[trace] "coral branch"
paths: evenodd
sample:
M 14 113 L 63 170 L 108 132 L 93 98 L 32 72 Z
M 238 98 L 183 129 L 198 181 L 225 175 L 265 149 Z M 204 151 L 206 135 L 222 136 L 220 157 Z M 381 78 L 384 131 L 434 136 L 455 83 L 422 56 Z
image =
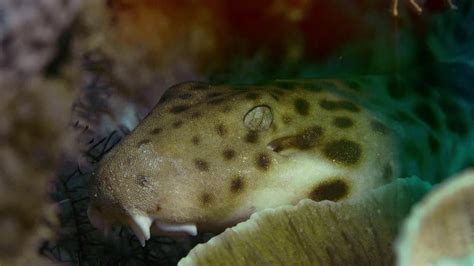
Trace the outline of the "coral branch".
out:
M 419 15 L 423 12 L 423 10 L 421 6 L 415 1 L 417 0 L 408 0 L 409 2 L 410 7 L 413 8 L 415 12 Z M 397 17 L 398 17 L 398 0 L 392 0 L 391 10 L 392 16 Z M 457 9 L 456 4 L 455 6 L 452 0 L 445 0 L 446 4 L 448 5 L 450 9 Z

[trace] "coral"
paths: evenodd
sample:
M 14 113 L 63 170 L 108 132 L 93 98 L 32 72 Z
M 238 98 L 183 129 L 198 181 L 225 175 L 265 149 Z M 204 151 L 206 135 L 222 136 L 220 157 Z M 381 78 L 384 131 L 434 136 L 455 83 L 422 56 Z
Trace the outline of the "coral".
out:
M 474 170 L 470 169 L 446 181 L 432 191 L 419 203 L 414 207 L 412 212 L 408 219 L 404 222 L 403 229 L 398 239 L 397 244 L 398 265 L 448 265 L 449 260 L 455 265 L 472 265 L 474 252 Z M 465 259 L 465 264 L 460 263 Z
M 77 42 L 78 48 L 85 57 L 86 67 L 93 73 L 106 78 L 116 86 L 127 99 L 147 106 L 148 110 L 155 104 L 166 88 L 180 81 L 205 78 L 197 72 L 196 65 L 198 61 L 205 62 L 204 55 L 219 50 L 215 45 L 219 44 L 211 32 L 216 22 L 207 16 L 208 10 L 199 8 L 199 14 L 195 14 L 191 11 L 200 3 L 191 6 L 176 4 L 171 1 L 151 1 L 147 0 L 133 1 L 122 0 L 102 1 L 89 0 L 84 2 L 78 24 L 80 25 L 82 38 Z
M 407 1 L 409 5 L 417 14 L 421 14 L 423 12 L 423 8 L 418 4 L 416 0 L 407 0 Z M 393 16 L 398 16 L 399 9 L 398 4 L 398 0 L 392 0 L 392 4 L 391 11 Z M 452 0 L 444 0 L 445 4 L 450 8 L 452 9 L 456 9 L 457 7 L 454 5 Z
M 249 219 L 213 238 L 207 243 L 196 246 L 178 265 L 223 265 L 230 262 L 240 265 L 268 265 L 273 264 L 286 265 L 295 263 L 303 265 L 390 265 L 394 260 L 394 255 L 390 252 L 393 240 L 396 236 L 399 223 L 408 213 L 412 204 L 420 199 L 430 186 L 416 178 L 398 180 L 372 191 L 366 195 L 355 199 L 337 203 L 328 201 L 316 202 L 309 200 L 304 200 L 295 206 L 286 206 L 262 211 L 255 214 Z
M 130 98 L 150 101 L 151 97 L 136 96 L 135 91 L 157 91 L 160 96 L 164 89 L 180 81 L 191 80 L 206 80 L 211 73 L 224 72 L 239 60 L 247 62 L 252 58 L 265 58 L 269 65 L 281 68 L 303 61 L 320 59 L 337 56 L 337 65 L 350 60 L 346 54 L 341 53 L 341 49 L 349 45 L 368 67 L 378 71 L 383 66 L 387 69 L 387 47 L 392 48 L 392 25 L 391 17 L 386 15 L 389 4 L 380 4 L 381 1 L 361 1 L 354 3 L 340 0 L 331 2 L 306 0 L 298 1 L 281 0 L 251 1 L 222 1 L 208 0 L 197 2 L 190 1 L 178 2 L 163 0 L 121 0 L 99 1 L 85 1 L 79 18 L 82 37 L 79 48 L 83 53 L 104 58 L 107 62 L 106 67 L 99 70 L 122 87 Z M 403 28 L 411 28 L 414 22 L 403 16 Z M 381 51 L 375 55 L 373 53 L 375 48 Z M 341 8 L 348 12 L 340 13 Z M 361 41 L 360 45 L 353 44 Z M 361 68 L 360 62 L 356 65 Z
M 68 40 L 66 30 L 73 20 L 79 1 L 47 1 L 8 0 L 0 2 L 0 89 L 0 141 L 0 233 L 3 237 L 0 241 L 0 264 L 15 265 L 39 265 L 48 263 L 47 259 L 39 256 L 38 250 L 44 241 L 54 238 L 54 230 L 59 226 L 57 218 L 57 209 L 48 196 L 51 180 L 55 175 L 62 149 L 72 149 L 73 139 L 67 129 L 70 106 L 75 95 L 73 87 L 75 72 L 60 68 Z
M 48 186 L 57 166 L 61 148 L 71 141 L 67 134 L 68 114 L 69 107 L 73 97 L 73 90 L 67 88 L 65 83 L 57 81 L 39 79 L 35 79 L 26 84 L 2 84 L 3 88 L 0 99 L 0 108 L 2 115 L 0 123 L 0 193 L 0 233 L 3 237 L 0 241 L 0 263 L 17 264 L 22 264 L 29 259 L 40 262 L 37 251 L 42 241 L 52 238 L 53 234 L 52 229 L 57 226 L 56 210 L 48 198 Z M 57 99 L 53 104 L 49 99 Z
M 12 81 L 30 78 L 40 74 L 49 67 L 54 67 L 55 59 L 59 59 L 57 50 L 62 42 L 67 42 L 67 29 L 75 17 L 80 1 L 80 0 L 5 0 L 0 2 L 0 48 L 2 52 L 0 54 L 0 84 L 8 80 Z

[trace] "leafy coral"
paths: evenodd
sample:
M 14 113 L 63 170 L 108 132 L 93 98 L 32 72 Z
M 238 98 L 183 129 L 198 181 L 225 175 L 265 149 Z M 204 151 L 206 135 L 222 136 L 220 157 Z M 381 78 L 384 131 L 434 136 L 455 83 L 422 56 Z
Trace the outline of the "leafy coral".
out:
M 285 206 L 256 213 L 249 219 L 213 238 L 207 243 L 196 246 L 189 255 L 181 260 L 179 265 L 226 265 L 230 263 L 240 265 L 286 265 L 294 263 L 304 265 L 389 265 L 393 263 L 392 243 L 398 232 L 398 225 L 408 213 L 413 203 L 417 201 L 426 193 L 430 186 L 416 178 L 409 178 L 396 180 L 361 197 L 337 203 L 328 201 L 316 202 L 309 200 L 304 200 L 295 206 Z

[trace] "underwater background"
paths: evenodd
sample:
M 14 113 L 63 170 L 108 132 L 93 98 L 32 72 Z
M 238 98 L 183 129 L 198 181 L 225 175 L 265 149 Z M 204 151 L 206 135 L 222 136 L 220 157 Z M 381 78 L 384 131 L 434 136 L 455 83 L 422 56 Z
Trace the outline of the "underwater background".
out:
M 68 265 L 176 265 L 184 256 L 183 264 L 287 264 L 292 262 L 292 248 L 304 250 L 307 256 L 299 263 L 326 265 L 396 264 L 394 241 L 412 206 L 436 185 L 474 165 L 474 71 L 474 1 L 426 0 L 422 1 L 360 0 L 353 1 L 285 0 L 244 1 L 98 0 L 1 0 L 0 5 L 0 135 L 0 235 L 0 265 L 35 265 L 61 263 Z M 297 207 L 252 216 L 261 226 L 243 224 L 211 241 L 207 249 L 202 245 L 190 252 L 198 244 L 207 242 L 216 234 L 204 233 L 184 239 L 154 236 L 143 247 L 131 231 L 124 227 L 117 227 L 106 237 L 90 224 L 87 213 L 91 175 L 105 155 L 140 123 L 158 102 L 166 89 L 177 83 L 193 80 L 219 84 L 269 84 L 274 80 L 332 78 L 343 81 L 354 90 L 346 95 L 385 118 L 396 130 L 401 168 L 393 187 L 382 187 L 366 197 L 342 203 L 302 201 Z M 340 228 L 350 235 L 340 239 L 353 244 L 327 243 L 335 236 L 310 229 L 319 226 L 329 232 L 334 228 L 313 219 L 333 215 Z M 254 257 L 244 248 L 247 244 L 257 250 L 274 242 L 264 237 L 272 234 L 285 241 Z M 357 227 L 367 223 L 376 229 L 365 235 Z M 324 254 L 308 255 L 307 250 L 315 250 L 325 245 Z M 347 228 L 340 213 L 354 222 Z M 285 229 L 290 220 L 300 227 Z M 371 242 L 367 235 L 378 235 L 379 240 Z M 474 235 L 468 235 L 466 242 L 474 244 Z M 368 251 L 377 246 L 384 247 L 373 254 Z M 467 231 L 474 231 L 472 221 Z M 472 203 L 466 209 L 472 214 Z M 277 260 L 274 254 L 285 254 Z M 356 246 L 364 246 L 359 254 Z

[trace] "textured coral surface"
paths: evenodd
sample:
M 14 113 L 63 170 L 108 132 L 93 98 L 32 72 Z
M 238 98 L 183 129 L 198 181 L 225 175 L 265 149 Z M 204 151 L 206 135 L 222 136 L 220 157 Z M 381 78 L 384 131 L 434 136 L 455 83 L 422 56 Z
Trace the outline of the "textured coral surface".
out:
M 337 203 L 328 201 L 316 202 L 309 200 L 303 200 L 296 206 L 285 206 L 256 213 L 251 218 L 215 237 L 207 243 L 196 246 L 189 255 L 180 261 L 178 265 L 224 265 L 228 264 L 245 265 L 287 265 L 291 264 L 306 265 L 389 265 L 393 263 L 392 243 L 398 231 L 398 224 L 409 211 L 412 204 L 421 198 L 424 193 L 429 189 L 429 185 L 416 178 L 412 178 L 404 180 L 400 179 L 373 191 L 362 197 L 344 202 Z
M 0 241 L 0 264 L 36 265 L 47 262 L 44 257 L 39 257 L 38 250 L 45 239 L 50 239 L 54 236 L 53 231 L 58 225 L 56 208 L 48 197 L 49 185 L 55 174 L 60 156 L 60 151 L 71 143 L 67 130 L 70 106 L 74 97 L 74 90 L 70 85 L 69 79 L 46 78 L 43 74 L 55 59 L 58 40 L 64 29 L 69 26 L 77 6 L 77 1 L 7 1 L 0 1 L 0 111 L 2 115 L 0 119 L 0 233 L 2 237 Z
M 3 261 L 11 263 L 15 262 L 15 258 L 26 261 L 30 256 L 37 257 L 36 251 L 44 239 L 52 237 L 52 227 L 57 226 L 56 209 L 48 198 L 48 191 L 49 183 L 57 168 L 60 151 L 70 139 L 67 133 L 68 113 L 73 97 L 71 90 L 67 89 L 63 83 L 49 80 L 36 79 L 26 84 L 4 84 L 0 99 L 0 108 L 2 115 L 0 123 L 0 193 L 0 235 L 5 236 L 0 239 L 0 263 Z M 58 99 L 53 104 L 51 98 Z

